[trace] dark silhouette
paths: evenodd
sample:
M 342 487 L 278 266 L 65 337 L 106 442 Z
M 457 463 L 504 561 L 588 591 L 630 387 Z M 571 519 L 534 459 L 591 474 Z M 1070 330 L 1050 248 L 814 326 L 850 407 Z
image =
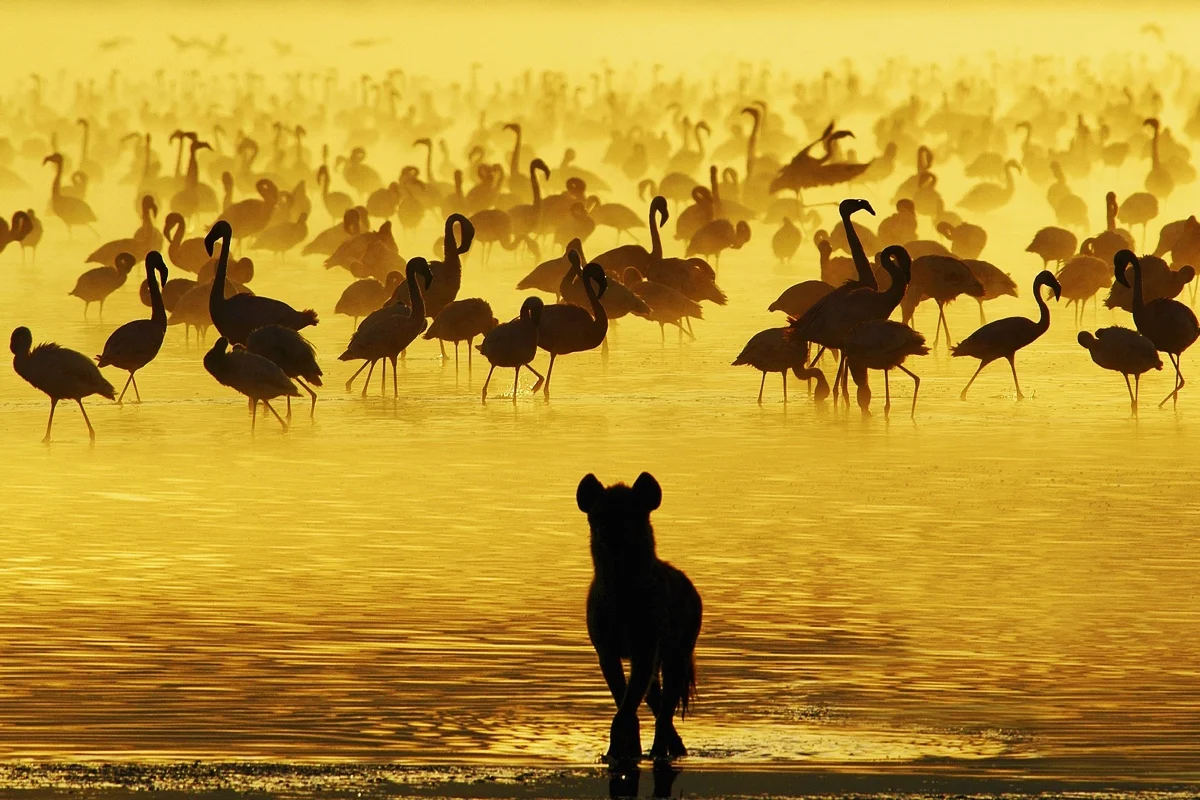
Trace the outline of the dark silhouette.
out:
M 338 358 L 342 361 L 363 359 L 364 363 L 346 383 L 347 392 L 351 390 L 353 381 L 364 368 L 370 367 L 361 396 L 366 396 L 375 363 L 385 361 L 381 371 L 384 390 L 386 386 L 386 359 L 392 362 L 394 398 L 398 398 L 397 361 L 399 356 L 427 327 L 423 298 L 423 290 L 415 277 L 420 276 L 426 289 L 434 279 L 425 258 L 415 257 L 406 264 L 406 284 L 411 299 L 407 306 L 395 301 L 368 316 L 354 333 L 346 349 Z
M 608 280 L 601 266 L 592 262 L 582 269 L 578 252 L 572 250 L 567 253 L 571 261 L 568 278 L 579 273 L 591 307 L 591 313 L 579 306 L 568 303 L 559 303 L 544 307 L 541 316 L 538 334 L 538 347 L 550 353 L 550 361 L 543 387 L 544 397 L 549 398 L 553 368 L 556 358 L 562 355 L 594 349 L 601 346 L 608 332 L 608 316 L 600 300 L 608 287 Z
M 301 396 L 295 386 L 283 371 L 269 359 L 237 347 L 228 351 L 229 341 L 224 337 L 219 337 L 203 360 L 205 368 L 218 382 L 248 397 L 252 416 L 252 432 L 256 426 L 257 406 L 259 401 L 276 417 L 286 433 L 288 425 L 270 405 L 269 400 L 282 396 Z
M 1126 274 L 1127 267 L 1132 266 L 1134 271 L 1132 311 L 1137 330 L 1152 341 L 1158 351 L 1167 353 L 1175 370 L 1174 390 L 1159 403 L 1160 408 L 1170 399 L 1177 405 L 1179 392 L 1185 384 L 1180 365 L 1181 356 L 1200 336 L 1200 325 L 1191 309 L 1176 300 L 1165 298 L 1160 298 L 1147 302 L 1144 298 L 1141 263 L 1130 250 L 1122 250 L 1117 253 L 1114 260 L 1116 281 L 1123 286 L 1130 287 Z
M 459 359 L 459 344 L 466 340 L 468 348 L 468 365 L 470 370 L 472 360 L 473 340 L 476 336 L 484 336 L 499 324 L 492 312 L 491 305 L 481 298 L 469 298 L 450 302 L 435 317 L 422 338 L 429 339 L 438 339 L 440 344 L 450 340 L 455 346 L 455 365 L 457 370 Z
M 971 356 L 980 359 L 980 365 L 959 396 L 965 401 L 967 392 L 982 369 L 995 360 L 1002 357 L 1009 361 L 1019 401 L 1024 398 L 1015 369 L 1015 353 L 1040 338 L 1049 328 L 1050 320 L 1049 309 L 1040 292 L 1043 286 L 1051 287 L 1057 301 L 1061 295 L 1061 286 L 1050 271 L 1042 270 L 1033 282 L 1033 292 L 1040 311 L 1039 319 L 1034 321 L 1024 317 L 1010 317 L 985 324 L 952 349 L 952 356 L 957 357 Z
M 1088 350 L 1094 363 L 1103 368 L 1118 372 L 1123 376 L 1129 393 L 1132 413 L 1136 416 L 1138 412 L 1138 400 L 1140 393 L 1140 375 L 1152 369 L 1161 370 L 1164 366 L 1154 343 L 1144 335 L 1126 328 L 1114 326 L 1097 330 L 1094 335 L 1086 331 L 1080 331 L 1077 336 L 1078 343 Z M 1132 373 L 1135 379 L 1135 386 L 1130 386 L 1129 377 Z
M 308 385 L 322 386 L 322 371 L 315 358 L 315 351 L 310 342 L 294 330 L 276 325 L 271 325 L 257 329 L 251 333 L 246 346 L 248 352 L 267 358 L 275 364 L 311 396 L 310 419 L 315 415 L 316 392 Z M 290 395 L 287 395 L 287 419 L 291 419 Z
M 538 379 L 532 389 L 535 393 L 546 379 L 530 365 L 538 350 L 539 329 L 544 307 L 543 301 L 536 297 L 529 297 L 522 303 L 519 318 L 498 325 L 486 334 L 478 349 L 492 364 L 482 390 L 482 401 L 486 404 L 488 383 L 496 367 L 511 367 L 515 369 L 513 399 L 515 405 L 519 384 L 519 372 L 522 367 L 529 369 Z
M 885 416 L 889 415 L 891 406 L 889 377 L 890 369 L 898 368 L 914 380 L 914 393 L 910 415 L 915 417 L 915 407 L 921 379 L 903 365 L 909 355 L 923 356 L 930 352 L 923 335 L 902 323 L 887 319 L 875 319 L 861 323 L 849 332 L 844 341 L 844 352 L 849 372 L 858 387 L 857 399 L 864 416 L 868 415 L 871 396 L 867 375 L 869 368 L 883 371 L 885 379 Z
M 49 442 L 56 404 L 63 399 L 73 400 L 78 404 L 88 429 L 90 439 L 94 442 L 95 432 L 82 405 L 82 399 L 95 393 L 111 400 L 115 397 L 115 389 L 103 376 L 96 365 L 82 353 L 62 347 L 55 343 L 44 343 L 32 348 L 32 331 L 22 326 L 13 331 L 10 341 L 14 370 L 26 381 L 50 397 L 51 409 L 43 442 Z
M 807 361 L 809 350 L 807 343 L 789 335 L 789 327 L 767 329 L 755 334 L 732 363 L 733 366 L 748 365 L 763 372 L 757 401 L 761 406 L 766 377 L 769 372 L 782 373 L 784 402 L 787 403 L 787 373 L 791 369 L 798 380 L 817 380 L 818 384 L 814 399 L 818 402 L 828 398 L 830 391 L 826 378 L 820 369 L 808 366 Z
M 128 253 L 122 253 L 117 256 L 113 267 L 102 266 L 85 271 L 77 280 L 75 287 L 67 295 L 78 297 L 85 302 L 84 319 L 92 302 L 98 302 L 100 306 L 100 318 L 103 319 L 103 307 L 105 300 L 125 283 L 136 261 L 133 255 Z
M 151 303 L 152 315 L 149 320 L 141 319 L 126 323 L 115 330 L 106 341 L 102 354 L 96 356 L 99 368 L 111 365 L 129 371 L 129 377 L 117 400 L 120 405 L 131 382 L 135 391 L 135 396 L 140 404 L 140 396 L 135 377 L 136 371 L 144 367 L 157 356 L 165 336 L 167 324 L 166 310 L 160 286 L 167 283 L 167 268 L 159 251 L 151 251 L 146 258 L 146 271 Z
M 656 759 L 674 759 L 688 753 L 672 721 L 678 706 L 685 717 L 696 687 L 695 648 L 702 621 L 702 598 L 684 572 L 657 558 L 650 514 L 661 505 L 662 490 L 651 474 L 642 472 L 631 487 L 619 483 L 605 488 L 593 474 L 585 475 L 577 489 L 577 506 L 588 516 L 594 575 L 587 601 L 587 630 L 600 662 L 601 671 L 619 709 L 612 722 L 608 758 L 611 762 L 640 761 L 642 750 L 637 711 L 644 698 L 655 717 L 655 733 L 650 755 Z M 627 680 L 622 661 L 630 660 L 630 672 Z
M 270 325 L 277 325 L 295 330 L 318 324 L 318 314 L 312 309 L 297 311 L 286 303 L 270 298 L 248 294 L 239 294 L 226 298 L 224 290 L 228 270 L 229 250 L 233 232 L 228 222 L 221 220 L 214 224 L 205 239 L 206 248 L 211 257 L 217 241 L 221 241 L 221 249 L 217 264 L 215 278 L 210 289 L 209 310 L 213 324 L 225 339 L 234 344 L 245 344 L 250 334 L 256 329 Z

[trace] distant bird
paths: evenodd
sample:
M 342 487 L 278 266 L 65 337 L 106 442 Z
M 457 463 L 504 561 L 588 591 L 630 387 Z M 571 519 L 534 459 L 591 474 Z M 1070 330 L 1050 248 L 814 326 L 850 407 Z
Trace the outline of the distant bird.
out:
M 307 223 L 308 213 L 303 211 L 295 221 L 282 221 L 260 232 L 255 238 L 251 246 L 253 249 L 266 250 L 281 256 L 304 241 L 307 237 Z
M 689 330 L 685 330 L 684 321 L 690 319 L 703 319 L 703 310 L 699 303 L 671 287 L 648 280 L 633 266 L 626 268 L 623 277 L 624 286 L 649 308 L 646 318 L 659 324 L 661 341 L 665 345 L 665 325 L 675 325 L 679 330 L 680 343 L 685 331 L 694 342 L 696 336 Z
M 29 329 L 22 326 L 13 331 L 10 341 L 10 349 L 14 356 L 13 363 L 15 372 L 30 384 L 50 397 L 51 409 L 43 442 L 49 442 L 56 404 L 61 400 L 73 400 L 78 404 L 88 429 L 90 440 L 95 441 L 95 433 L 82 404 L 82 398 L 96 394 L 112 400 L 115 396 L 115 389 L 103 376 L 96 365 L 82 353 L 62 347 L 54 343 L 45 343 L 32 348 L 32 335 Z
M 519 374 L 522 367 L 530 370 L 538 379 L 532 388 L 535 393 L 543 384 L 545 378 L 530 365 L 538 350 L 538 335 L 544 304 L 540 297 L 527 297 L 521 306 L 519 318 L 498 325 L 485 335 L 478 349 L 487 358 L 491 365 L 482 390 L 482 401 L 486 404 L 488 383 L 496 367 L 515 368 L 513 399 L 515 405 L 519 384 Z
M 1095 307 L 1097 292 L 1111 287 L 1113 279 L 1112 270 L 1108 263 L 1093 255 L 1081 254 L 1069 259 L 1056 275 L 1060 283 L 1063 298 L 1067 300 L 1066 306 L 1075 305 L 1075 325 L 1082 325 L 1083 311 L 1088 300 L 1092 300 Z
M 793 285 L 787 289 L 768 307 L 768 311 L 782 311 L 788 318 L 799 318 L 813 305 L 822 298 L 834 291 L 834 287 L 822 280 L 806 280 Z
M 567 303 L 560 303 L 544 307 L 541 316 L 538 335 L 538 347 L 549 353 L 550 361 L 543 388 L 544 396 L 548 398 L 554 363 L 558 356 L 594 349 L 601 346 L 608 332 L 608 315 L 601 302 L 608 285 L 608 280 L 600 264 L 589 263 L 586 268 L 582 268 L 578 252 L 568 251 L 571 262 L 571 273 L 579 274 L 591 306 L 591 313 L 579 306 Z
M 922 356 L 930 353 L 924 336 L 907 325 L 889 319 L 876 319 L 863 322 L 850 331 L 845 338 L 843 351 L 845 355 L 849 372 L 858 387 L 857 398 L 860 407 L 865 415 L 869 414 L 871 392 L 867 379 L 867 370 L 874 369 L 883 371 L 885 380 L 885 416 L 889 415 L 891 406 L 889 376 L 891 368 L 899 369 L 914 380 L 914 392 L 910 415 L 915 417 L 915 408 L 921 379 L 903 365 L 908 356 Z
M 996 210 L 1007 204 L 1012 198 L 1014 190 L 1013 170 L 1021 173 L 1022 169 L 1018 162 L 1011 159 L 1005 163 L 1005 182 L 1003 186 L 993 183 L 985 182 L 976 184 L 959 203 L 960 207 L 979 213 L 984 213 Z
M 901 303 L 902 321 L 906 324 L 910 323 L 916 308 L 923 299 L 932 298 L 937 303 L 939 311 L 934 343 L 935 348 L 939 340 L 940 330 L 945 329 L 948 345 L 953 343 L 944 311 L 945 305 L 964 294 L 979 299 L 985 295 L 984 287 L 965 262 L 951 256 L 925 255 L 914 259 L 909 284 Z
M 102 320 L 104 302 L 111 294 L 124 285 L 131 270 L 136 262 L 134 256 L 128 253 L 122 253 L 117 256 L 113 267 L 98 267 L 88 270 L 80 275 L 73 290 L 67 295 L 77 297 L 85 301 L 84 314 L 85 320 L 91 303 L 98 302 L 100 306 L 100 316 Z
M 794 224 L 790 218 L 785 216 L 782 220 L 781 226 L 772 237 L 772 249 L 778 260 L 784 263 L 790 263 L 802 241 L 802 234 L 799 228 Z
M 83 200 L 64 194 L 61 187 L 61 181 L 63 169 L 63 156 L 57 152 L 43 158 L 43 164 L 50 163 L 55 165 L 56 170 L 51 189 L 51 208 L 54 215 L 59 217 L 66 225 L 70 236 L 74 226 L 84 225 L 91 227 L 97 218 L 88 204 Z
M 987 231 L 979 226 L 965 222 L 955 225 L 942 221 L 935 226 L 940 234 L 951 241 L 951 254 L 961 259 L 978 259 L 987 243 Z
M 766 377 L 769 372 L 778 372 L 782 374 L 784 403 L 788 401 L 787 384 L 787 373 L 791 369 L 798 380 L 817 379 L 818 385 L 814 399 L 819 402 L 829 397 L 830 391 L 825 375 L 820 369 L 807 367 L 809 349 L 805 343 L 788 335 L 788 326 L 761 331 L 752 337 L 732 363 L 732 366 L 749 365 L 763 373 L 757 401 L 761 406 Z
M 1128 225 L 1142 225 L 1143 229 L 1142 242 L 1144 246 L 1148 223 L 1157 217 L 1159 212 L 1159 206 L 1157 198 L 1149 192 L 1135 192 L 1128 197 L 1120 205 L 1117 219 Z
M 335 306 L 335 313 L 352 317 L 354 328 L 357 328 L 359 319 L 383 307 L 393 295 L 405 277 L 398 271 L 393 271 L 388 274 L 386 283 L 382 283 L 372 277 L 361 279 L 349 285 L 343 292 Z
M 415 257 L 406 264 L 406 284 L 410 294 L 409 306 L 394 302 L 366 318 L 352 336 L 347 348 L 338 358 L 342 361 L 363 359 L 364 363 L 346 383 L 347 391 L 351 389 L 353 381 L 364 368 L 371 367 L 364 385 L 362 395 L 366 395 L 374 365 L 381 361 L 385 362 L 381 374 L 384 387 L 386 386 L 386 359 L 392 363 L 394 398 L 398 398 L 397 363 L 399 356 L 427 327 L 423 297 L 423 292 L 432 284 L 433 278 L 427 261 L 420 257 Z
M 252 414 L 252 432 L 256 425 L 257 405 L 260 401 L 280 423 L 284 431 L 289 427 L 268 402 L 280 396 L 301 396 L 299 391 L 283 371 L 271 360 L 238 347 L 228 351 L 229 341 L 223 336 L 218 338 L 203 360 L 205 368 L 218 382 L 248 397 Z
M 204 237 L 183 238 L 187 224 L 182 215 L 176 212 L 170 212 L 164 222 L 163 232 L 167 239 L 167 255 L 176 268 L 197 274 L 211 258 L 206 249 Z
M 288 304 L 271 298 L 247 294 L 239 294 L 226 298 L 223 289 L 227 278 L 230 243 L 234 235 L 229 223 L 222 220 L 215 223 L 205 239 L 206 249 L 212 256 L 217 240 L 222 243 L 214 281 L 210 290 L 209 310 L 212 321 L 223 337 L 236 344 L 245 344 L 250 334 L 256 329 L 270 325 L 278 325 L 296 330 L 318 324 L 318 314 L 311 309 L 297 311 Z
M 983 303 L 1004 296 L 1018 297 L 1017 285 L 1010 275 L 989 262 L 976 259 L 963 259 L 963 262 L 983 288 L 983 294 L 975 297 L 979 306 L 980 324 L 987 323 L 983 308 Z
M 316 394 L 309 384 L 322 387 L 322 370 L 317 363 L 313 345 L 295 330 L 277 325 L 272 325 L 256 329 L 250 335 L 245 349 L 249 352 L 269 359 L 311 396 L 310 419 L 315 415 Z M 287 419 L 291 419 L 290 394 L 287 398 Z
M 1140 375 L 1152 369 L 1160 370 L 1164 367 L 1155 345 L 1149 338 L 1133 330 L 1115 326 L 1096 330 L 1095 335 L 1086 331 L 1080 331 L 1077 337 L 1078 343 L 1088 351 L 1094 363 L 1103 368 L 1122 374 L 1128 389 L 1133 414 L 1137 415 L 1140 390 Z M 1132 373 L 1135 379 L 1135 386 L 1130 386 L 1129 377 Z
M 159 251 L 151 251 L 146 258 L 146 271 L 151 301 L 152 314 L 150 319 L 139 319 L 123 324 L 110 335 L 106 342 L 102 353 L 96 357 L 98 367 L 113 366 L 129 372 L 129 377 L 117 400 L 118 404 L 122 403 L 124 396 L 131 383 L 135 391 L 135 396 L 140 404 L 140 393 L 135 380 L 136 371 L 143 368 L 157 356 L 164 340 L 167 324 L 167 315 L 160 287 L 167 282 L 167 268 Z
M 1180 295 L 1186 285 L 1195 279 L 1195 269 L 1188 264 L 1176 271 L 1171 269 L 1162 259 L 1153 256 L 1145 255 L 1138 258 L 1141 274 L 1143 300 L 1147 303 L 1160 298 L 1172 299 Z M 1132 313 L 1133 307 L 1133 293 L 1131 287 L 1118 282 L 1111 284 L 1109 293 L 1104 302 L 1106 308 L 1113 309 L 1120 308 Z
M 734 225 L 728 219 L 718 218 L 702 226 L 691 238 L 686 250 L 686 257 L 698 256 L 713 257 L 718 267 L 721 252 L 727 249 L 739 249 L 749 242 L 751 235 L 749 224 L 743 220 Z
M 1159 403 L 1160 408 L 1170 399 L 1177 405 L 1179 391 L 1185 386 L 1180 364 L 1182 354 L 1200 337 L 1200 325 L 1195 314 L 1185 305 L 1173 299 L 1161 298 L 1147 302 L 1144 298 L 1142 282 L 1142 267 L 1137 257 L 1129 250 L 1118 251 L 1114 261 L 1116 282 L 1129 288 L 1126 272 L 1129 266 L 1134 267 L 1132 312 L 1138 332 L 1150 339 L 1158 351 L 1167 353 L 1175 371 L 1174 390 Z
M 1056 300 L 1061 297 L 1061 287 L 1052 273 L 1045 270 L 1038 274 L 1033 283 L 1033 293 L 1040 312 L 1039 319 L 1035 321 L 1024 317 L 1010 317 L 988 323 L 982 326 L 952 349 L 952 357 L 972 357 L 980 359 L 980 365 L 959 396 L 965 401 L 968 390 L 984 367 L 1002 357 L 1009 361 L 1013 376 L 1018 400 L 1023 399 L 1015 367 L 1015 353 L 1040 338 L 1049 329 L 1050 321 L 1049 309 L 1040 292 L 1042 286 L 1048 286 L 1053 290 Z
M 466 340 L 468 349 L 468 363 L 470 368 L 473 348 L 473 339 L 477 336 L 484 336 L 499 324 L 487 302 L 479 298 L 468 298 L 461 300 L 454 300 L 443 308 L 433 320 L 422 338 L 453 342 L 455 347 L 455 364 L 457 369 L 459 358 L 459 343 Z
M 1078 239 L 1074 234 L 1063 228 L 1051 226 L 1040 229 L 1026 248 L 1026 252 L 1033 253 L 1044 259 L 1044 268 L 1048 268 L 1049 262 L 1054 261 L 1062 263 L 1076 253 Z

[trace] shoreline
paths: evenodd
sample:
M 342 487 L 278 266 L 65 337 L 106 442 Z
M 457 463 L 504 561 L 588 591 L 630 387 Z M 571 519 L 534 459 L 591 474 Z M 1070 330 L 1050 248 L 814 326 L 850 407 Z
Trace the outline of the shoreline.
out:
M 649 761 L 618 776 L 603 765 L 554 768 L 501 765 L 406 765 L 391 763 L 326 763 L 223 761 L 163 762 L 0 762 L 0 790 L 7 796 L 46 798 L 85 793 L 89 796 L 155 798 L 253 794 L 259 796 L 477 798 L 531 797 L 676 796 L 708 798 L 750 796 L 793 797 L 834 796 L 1050 795 L 1119 796 L 1194 796 L 1200 788 L 1200 768 L 1187 774 L 1155 775 L 1135 772 L 1146 764 L 1132 757 L 1121 763 L 1105 761 L 1110 777 L 1084 773 L 1082 763 L 998 760 L 967 765 L 948 761 L 842 765 L 796 763 L 731 766 L 681 764 L 674 768 L 657 769 Z

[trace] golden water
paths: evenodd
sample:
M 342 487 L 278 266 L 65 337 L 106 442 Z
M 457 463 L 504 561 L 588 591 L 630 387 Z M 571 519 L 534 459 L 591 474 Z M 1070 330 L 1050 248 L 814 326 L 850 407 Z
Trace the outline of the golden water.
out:
M 0 464 L 5 534 L 0 537 L 0 757 L 11 759 L 297 759 L 558 766 L 594 763 L 605 747 L 611 708 L 582 623 L 590 571 L 586 523 L 574 504 L 575 485 L 589 470 L 608 483 L 651 471 L 665 488 L 655 519 L 660 554 L 690 574 L 705 599 L 696 712 L 679 726 L 698 766 L 930 764 L 1065 776 L 1192 776 L 1200 753 L 1200 606 L 1196 597 L 1200 399 L 1188 386 L 1177 409 L 1153 407 L 1171 386 L 1167 372 L 1146 377 L 1141 420 L 1131 418 L 1121 377 L 1099 370 L 1076 343 L 1069 311 L 1056 308 L 1051 332 L 1017 358 L 1027 400 L 1017 403 L 1006 364 L 989 366 L 963 403 L 957 396 L 977 362 L 950 358 L 944 348 L 909 364 L 923 379 L 915 421 L 905 414 L 912 384 L 898 375 L 893 418 L 884 420 L 879 377 L 874 417 L 811 402 L 795 381 L 785 407 L 776 374 L 757 406 L 758 372 L 728 365 L 754 331 L 784 323 L 764 310 L 786 285 L 816 275 L 816 250 L 806 241 L 795 266 L 776 266 L 769 249 L 770 228 L 757 224 L 753 243 L 721 260 L 728 308 L 707 307 L 695 343 L 660 342 L 657 326 L 625 319 L 611 335 L 612 353 L 567 356 L 556 365 L 553 402 L 528 393 L 478 402 L 484 370 L 441 362 L 429 342 L 413 347 L 399 373 L 400 399 L 380 395 L 378 373 L 366 400 L 342 388 L 354 367 L 336 360 L 352 327 L 331 309 L 348 276 L 315 258 L 256 256 L 254 290 L 322 313 L 312 334 L 327 380 L 311 424 L 301 403 L 289 434 L 267 417 L 252 436 L 244 399 L 212 381 L 177 327 L 140 381 L 142 405 L 87 401 L 99 438 L 91 447 L 76 409 L 60 405 L 53 444 L 39 444 L 49 403 L 10 371 L 0 383 Z M 22 263 L 16 246 L 1 254 L 0 323 L 94 354 L 117 324 L 147 313 L 135 294 L 139 271 L 106 305 L 104 322 L 84 319 L 69 291 L 90 249 L 135 227 L 128 191 L 111 180 L 88 197 L 101 218 L 99 239 L 49 220 L 36 266 Z M 1041 262 L 1023 250 L 1036 228 L 1054 222 L 1041 190 L 1023 182 L 1009 208 L 982 220 L 992 236 L 983 256 L 1012 273 L 1023 295 L 987 304 L 988 317 L 1037 313 L 1028 288 Z M 503 319 L 520 306 L 515 284 L 531 265 L 499 251 L 487 268 L 471 255 L 461 296 L 485 296 Z M 1090 202 L 1097 231 L 1104 190 L 1140 190 L 1144 162 L 1131 160 L 1125 169 L 1071 185 Z M 50 169 L 19 162 L 35 190 L 4 205 L 44 207 Z M 417 237 L 397 237 L 404 255 L 427 254 L 441 224 L 431 214 Z M 1187 216 L 1200 190 L 1183 186 L 1163 208 L 1159 223 Z M 975 303 L 961 300 L 948 313 L 957 340 L 978 324 Z M 957 162 L 937 167 L 950 204 L 968 187 Z M 888 185 L 865 192 L 884 216 L 894 183 L 912 170 L 902 162 Z M 417 158 L 401 146 L 371 159 L 383 171 Z M 1086 325 L 1132 324 L 1127 314 L 1087 311 Z M 511 391 L 512 371 L 496 372 L 493 394 Z M 871 153 L 868 119 L 858 119 L 860 152 Z M 614 179 L 618 199 L 640 209 L 628 184 Z M 313 234 L 329 223 L 314 191 Z M 921 306 L 916 326 L 932 332 L 934 307 Z M 604 228 L 587 245 L 593 253 L 612 244 Z M 581 164 L 598 169 L 595 147 L 582 151 Z

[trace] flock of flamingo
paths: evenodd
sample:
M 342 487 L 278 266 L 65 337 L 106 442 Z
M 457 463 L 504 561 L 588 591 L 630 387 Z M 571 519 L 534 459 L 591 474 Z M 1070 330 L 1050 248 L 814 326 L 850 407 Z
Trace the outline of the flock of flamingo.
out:
M 288 430 L 271 401 L 309 396 L 312 416 L 324 373 L 302 331 L 319 323 L 317 311 L 255 293 L 248 286 L 269 261 L 248 252 L 316 258 L 352 277 L 332 311 L 353 318 L 355 329 L 339 359 L 362 362 L 364 396 L 377 364 L 398 397 L 397 361 L 423 338 L 485 359 L 484 403 L 496 368 L 514 369 L 512 400 L 517 401 L 525 368 L 548 400 L 556 358 L 608 346 L 609 322 L 635 316 L 692 338 L 706 306 L 728 303 L 716 276 L 722 256 L 748 270 L 742 248 L 754 236 L 769 237 L 776 259 L 789 264 L 808 240 L 819 258 L 819 274 L 788 287 L 766 311 L 786 314 L 787 324 L 756 332 L 732 363 L 761 370 L 760 404 L 768 372 L 806 381 L 816 401 L 848 402 L 851 380 L 864 415 L 872 404 L 869 371 L 882 371 L 888 413 L 892 369 L 913 379 L 912 415 L 920 384 L 913 360 L 931 351 L 912 319 L 919 304 L 931 299 L 939 308 L 933 346 L 944 336 L 953 356 L 979 361 L 961 397 L 988 363 L 1007 359 L 1019 399 L 1016 354 L 1047 333 L 1055 300 L 1072 306 L 1077 327 L 1088 301 L 1131 312 L 1133 326 L 1079 332 L 1077 341 L 1099 367 L 1122 374 L 1136 415 L 1141 376 L 1170 362 L 1174 385 L 1159 405 L 1177 404 L 1185 382 L 1180 360 L 1200 333 L 1184 292 L 1200 252 L 1200 225 L 1194 215 L 1161 225 L 1154 251 L 1140 256 L 1130 226 L 1149 227 L 1172 192 L 1196 180 L 1189 150 L 1163 121 L 1169 109 L 1155 86 L 1176 85 L 1178 102 L 1196 102 L 1185 67 L 1173 62 L 1150 75 L 1020 84 L 1002 104 L 999 87 L 977 75 L 954 82 L 931 69 L 917 70 L 903 93 L 893 92 L 886 67 L 875 82 L 853 71 L 783 84 L 767 69 L 743 68 L 733 82 L 668 81 L 660 74 L 622 81 L 611 68 L 578 85 L 557 72 L 527 73 L 488 94 L 473 66 L 469 84 L 445 87 L 398 71 L 344 85 L 333 75 L 296 75 L 269 102 L 253 75 L 109 84 L 61 81 L 55 106 L 46 80 L 36 74 L 5 102 L 0 142 L 0 193 L 28 191 L 37 169 L 50 186 L 46 211 L 20 210 L 0 222 L 0 251 L 13 242 L 34 259 L 44 237 L 65 239 L 95 230 L 94 187 L 106 184 L 130 202 L 99 208 L 107 219 L 136 214 L 140 223 L 127 236 L 97 246 L 69 294 L 102 316 L 105 302 L 144 264 L 140 293 L 150 315 L 116 327 L 96 358 L 52 343 L 36 345 L 29 327 L 16 327 L 10 343 L 16 373 L 50 398 L 49 439 L 58 402 L 75 401 L 95 439 L 82 400 L 94 394 L 120 403 L 159 353 L 170 326 L 202 343 L 213 326 L 219 335 L 202 359 L 209 375 L 247 398 L 254 428 L 259 402 Z M 1045 262 L 1031 286 L 1038 316 L 985 321 L 984 303 L 1020 289 L 1005 271 L 984 259 L 989 216 L 1010 204 L 1021 183 L 1041 193 L 1054 223 L 1035 232 L 1027 249 Z M 501 322 L 486 299 L 459 297 L 468 253 L 488 267 L 497 244 L 517 262 L 537 263 L 515 286 L 527 294 L 514 318 Z M 1090 228 L 1089 204 L 1070 184 L 1119 170 L 1138 182 L 1125 196 L 1107 192 L 1103 229 Z M 943 308 L 963 295 L 979 303 L 980 328 L 953 344 Z M 863 161 L 849 146 L 860 139 L 831 120 L 851 114 L 870 116 L 879 156 Z M 935 166 L 957 162 L 974 185 L 962 198 L 942 197 Z M 406 243 L 430 219 L 443 231 L 427 255 L 401 254 L 394 225 Z M 650 237 L 586 256 L 598 229 Z M 377 169 L 371 150 L 411 145 L 412 162 Z M 831 226 L 805 195 L 822 191 L 844 196 Z M 858 196 L 895 186 L 887 215 Z M 479 121 L 458 151 L 446 142 L 463 119 Z M 1186 136 L 1200 136 L 1199 105 L 1181 126 Z M 119 396 L 101 368 L 128 373 Z M 783 95 L 789 98 L 788 116 L 759 98 Z M 310 130 L 325 140 L 317 157 L 305 143 Z M 588 148 L 604 153 L 585 169 L 579 153 Z M 549 356 L 544 375 L 532 364 L 541 350 Z M 175 168 L 164 168 L 164 138 Z

